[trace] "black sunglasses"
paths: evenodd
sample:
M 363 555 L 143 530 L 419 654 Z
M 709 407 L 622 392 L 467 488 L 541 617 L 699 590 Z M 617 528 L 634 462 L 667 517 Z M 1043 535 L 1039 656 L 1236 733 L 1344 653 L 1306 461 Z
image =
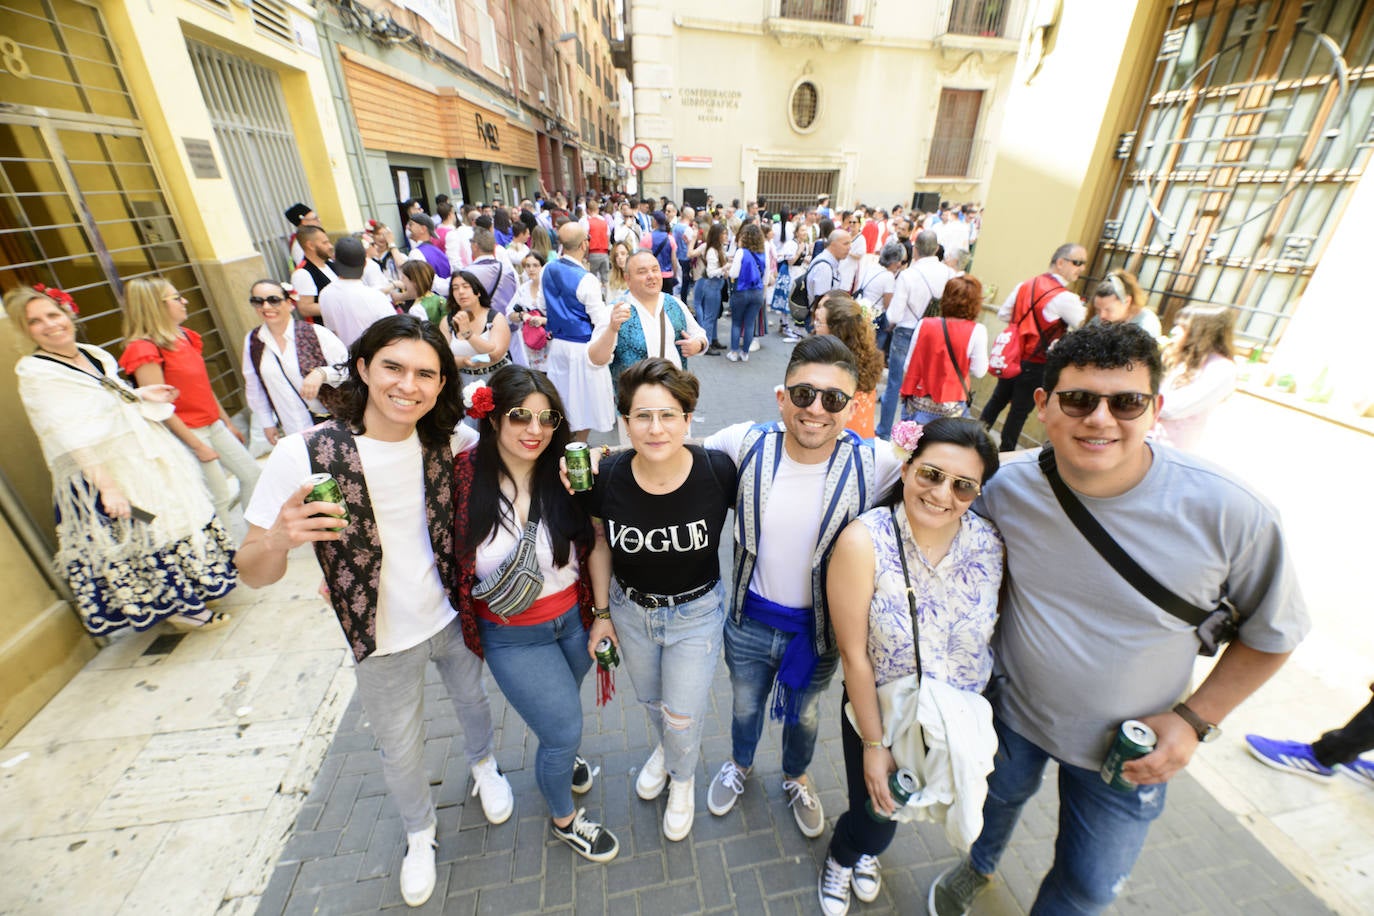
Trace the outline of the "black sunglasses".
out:
M 843 410 L 851 400 L 853 396 L 835 388 L 819 389 L 804 382 L 785 387 L 791 402 L 794 406 L 804 409 L 810 407 L 819 395 L 823 409 L 830 413 L 837 413 Z
M 255 296 L 249 297 L 249 302 L 254 308 L 259 308 L 265 305 L 277 306 L 286 301 L 283 297 L 274 295 L 266 297 L 257 297 Z
M 1068 390 L 1055 392 L 1061 410 L 1068 416 L 1076 418 L 1085 417 L 1095 412 L 1101 399 L 1106 399 L 1110 413 L 1118 420 L 1133 420 L 1144 414 L 1154 400 L 1154 395 L 1138 392 L 1124 392 L 1107 395 L 1085 390 Z
M 541 410 L 536 412 L 526 407 L 516 407 L 506 411 L 506 417 L 517 424 L 522 425 L 527 425 L 537 417 L 539 424 L 543 427 L 549 429 L 556 429 L 561 423 L 563 418 L 560 412 L 550 408 Z
M 1085 260 L 1074 259 L 1066 258 L 1067 261 L 1075 266 L 1082 267 L 1086 264 Z

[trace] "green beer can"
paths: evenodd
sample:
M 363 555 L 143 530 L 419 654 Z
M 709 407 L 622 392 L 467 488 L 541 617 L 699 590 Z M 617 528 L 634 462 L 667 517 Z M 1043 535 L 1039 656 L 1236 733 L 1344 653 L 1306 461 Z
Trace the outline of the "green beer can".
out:
M 344 513 L 341 517 L 341 524 L 337 526 L 335 530 L 341 530 L 347 526 L 350 519 L 341 489 L 337 481 L 329 473 L 318 473 L 307 478 L 306 483 L 310 484 L 311 488 L 304 501 L 308 503 L 315 502 L 324 502 L 333 503 L 344 507 Z
M 1126 762 L 1145 756 L 1153 751 L 1157 743 L 1157 737 L 1152 728 L 1137 720 L 1127 720 L 1119 727 L 1112 745 L 1101 769 L 1101 778 L 1113 789 L 1124 792 L 1134 791 L 1138 786 L 1123 777 L 1122 768 Z
M 616 646 L 609 637 L 603 637 L 596 645 L 594 649 L 594 655 L 600 667 L 608 671 L 619 665 L 620 660 Z
M 591 490 L 593 486 L 593 477 L 591 469 L 590 454 L 587 444 L 582 442 L 571 442 L 565 448 L 565 461 L 569 483 L 573 491 L 580 492 Z

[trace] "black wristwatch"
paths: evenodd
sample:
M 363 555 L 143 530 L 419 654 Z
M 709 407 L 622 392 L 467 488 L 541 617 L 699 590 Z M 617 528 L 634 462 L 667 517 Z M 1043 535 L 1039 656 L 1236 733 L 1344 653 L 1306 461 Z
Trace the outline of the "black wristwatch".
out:
M 1220 737 L 1221 729 L 1217 726 L 1207 722 L 1184 703 L 1180 702 L 1171 710 L 1179 716 L 1194 729 L 1197 734 L 1199 741 L 1205 743 L 1213 741 Z

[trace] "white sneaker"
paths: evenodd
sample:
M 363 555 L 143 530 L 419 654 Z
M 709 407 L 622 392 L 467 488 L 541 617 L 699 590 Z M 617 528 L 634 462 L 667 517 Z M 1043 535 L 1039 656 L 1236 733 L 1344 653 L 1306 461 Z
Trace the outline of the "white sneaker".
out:
M 726 354 L 726 358 L 730 361 L 734 362 L 738 362 L 740 359 L 740 355 L 738 351 L 734 350 L 729 350 Z
M 828 916 L 845 916 L 850 909 L 851 869 L 840 865 L 832 857 L 828 856 L 818 878 L 818 898 L 822 912 Z
M 761 348 L 761 344 L 758 339 L 754 339 L 751 343 L 749 348 L 749 352 L 758 352 Z
M 408 834 L 408 849 L 401 866 L 400 885 L 403 900 L 409 907 L 419 907 L 425 904 L 431 896 L 436 885 L 435 846 L 436 824 L 422 831 Z
M 870 903 L 877 899 L 881 888 L 881 874 L 879 860 L 873 855 L 861 855 L 852 870 L 851 877 L 851 885 L 855 896 L 862 902 Z
M 793 780 L 783 780 L 783 791 L 789 795 L 789 803 L 799 828 L 807 838 L 818 838 L 824 831 L 825 825 L 823 809 L 819 797 L 811 791 L 810 783 Z
M 668 800 L 663 819 L 662 829 L 665 837 L 672 841 L 681 841 L 689 835 L 694 821 L 695 800 L 694 791 L 694 776 L 685 780 L 671 780 Z
M 637 794 L 641 799 L 648 800 L 656 799 L 660 795 L 668 781 L 669 777 L 664 765 L 664 753 L 662 744 L 658 744 L 651 755 L 642 766 L 638 775 L 635 786 Z
M 485 817 L 491 825 L 504 823 L 513 813 L 513 793 L 508 781 L 499 769 L 493 757 L 488 756 L 471 768 L 473 780 L 472 796 L 479 796 Z

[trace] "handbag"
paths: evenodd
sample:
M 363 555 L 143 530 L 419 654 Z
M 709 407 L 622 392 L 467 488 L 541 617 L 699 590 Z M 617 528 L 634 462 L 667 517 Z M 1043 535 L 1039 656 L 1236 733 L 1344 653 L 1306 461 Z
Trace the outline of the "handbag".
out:
M 489 610 L 504 622 L 529 609 L 543 589 L 543 576 L 535 553 L 540 512 L 538 503 L 532 501 L 530 514 L 515 548 L 496 569 L 476 583 L 472 592 L 473 597 L 486 603 Z
M 521 325 L 521 336 L 526 348 L 530 350 L 543 350 L 552 338 L 552 334 L 548 331 L 546 326 L 534 326 L 529 321 L 529 317 L 544 317 L 543 312 L 537 309 L 526 309 L 526 320 Z
M 1058 472 L 1053 450 L 1047 446 L 1040 455 L 1039 464 L 1061 506 L 1077 528 L 1108 564 L 1139 592 L 1155 604 L 1175 617 L 1193 626 L 1200 644 L 1198 655 L 1213 657 L 1221 646 L 1237 638 L 1240 616 L 1233 603 L 1223 594 L 1217 607 L 1210 611 L 1196 607 L 1161 584 L 1135 562 L 1101 525 L 1063 481 Z

